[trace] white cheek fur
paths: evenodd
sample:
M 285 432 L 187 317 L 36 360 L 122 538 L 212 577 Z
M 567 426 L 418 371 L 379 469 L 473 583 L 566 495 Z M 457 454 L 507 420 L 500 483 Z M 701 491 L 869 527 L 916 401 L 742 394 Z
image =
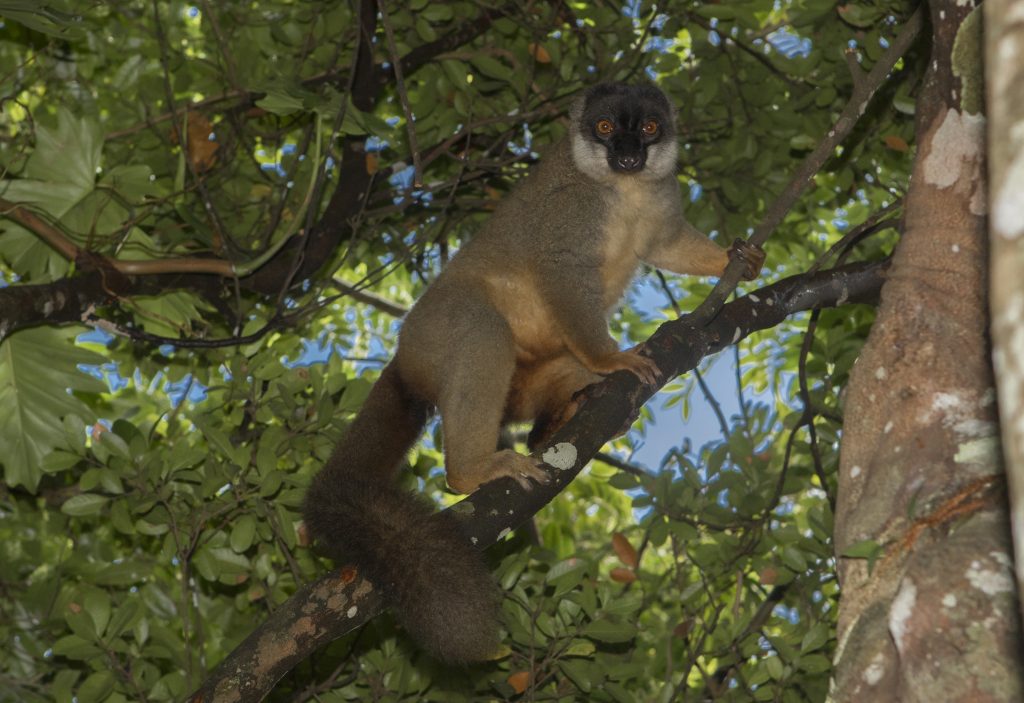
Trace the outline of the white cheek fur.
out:
M 576 167 L 587 176 L 599 182 L 613 182 L 613 179 L 624 177 L 616 173 L 608 166 L 606 151 L 604 147 L 585 138 L 578 129 L 573 129 L 571 139 L 572 156 Z M 649 146 L 647 153 L 647 160 L 643 170 L 633 176 L 642 180 L 655 180 L 674 174 L 678 155 L 678 146 L 673 139 Z

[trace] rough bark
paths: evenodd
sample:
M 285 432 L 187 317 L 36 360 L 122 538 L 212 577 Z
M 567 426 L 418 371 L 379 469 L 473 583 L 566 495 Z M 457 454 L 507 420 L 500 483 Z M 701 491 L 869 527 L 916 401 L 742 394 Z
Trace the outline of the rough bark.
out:
M 1009 484 L 1018 594 L 1024 593 L 1024 277 L 1020 276 L 1024 268 L 1024 89 L 1024 0 L 990 0 L 985 4 L 986 64 L 987 111 L 989 118 L 988 143 L 991 215 L 989 237 L 991 252 L 990 300 L 994 353 L 1004 459 Z
M 231 703 L 261 700 L 282 676 L 320 647 L 361 626 L 381 611 L 382 603 L 378 591 L 351 567 L 336 570 L 299 590 L 223 660 L 190 698 L 190 703 Z M 463 534 L 478 548 L 486 548 L 529 519 L 563 490 L 608 440 L 620 432 L 659 388 L 642 384 L 629 372 L 620 372 L 588 390 L 575 417 L 534 453 L 546 462 L 552 481 L 527 492 L 510 479 L 490 483 L 449 509 L 462 519 Z M 664 324 L 646 344 L 647 352 L 663 371 L 662 384 L 697 365 L 703 357 L 735 343 L 756 330 L 771 328 L 795 312 L 853 302 L 874 302 L 881 287 L 886 262 L 854 264 L 819 273 L 793 276 L 727 304 L 711 324 L 697 329 L 689 316 Z
M 994 385 L 987 331 L 987 254 L 981 62 L 981 12 L 971 1 L 937 0 L 930 3 L 932 53 L 917 107 L 917 156 L 906 204 L 904 228 L 874 326 L 850 380 L 846 404 L 835 535 L 842 589 L 833 695 L 834 701 L 1024 701 L 1018 595 L 1014 585 L 1003 467 L 999 449 Z M 851 546 L 868 541 L 880 545 L 878 560 L 844 558 Z

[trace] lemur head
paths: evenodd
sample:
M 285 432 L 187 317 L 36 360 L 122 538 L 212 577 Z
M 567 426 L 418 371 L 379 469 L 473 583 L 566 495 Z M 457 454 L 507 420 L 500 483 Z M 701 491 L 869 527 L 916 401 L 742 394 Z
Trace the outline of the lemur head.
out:
M 603 182 L 613 182 L 621 176 L 654 180 L 675 173 L 678 148 L 672 107 L 664 93 L 654 85 L 630 85 L 619 83 L 602 83 L 592 87 L 573 105 L 571 133 L 573 158 L 578 168 L 590 177 Z

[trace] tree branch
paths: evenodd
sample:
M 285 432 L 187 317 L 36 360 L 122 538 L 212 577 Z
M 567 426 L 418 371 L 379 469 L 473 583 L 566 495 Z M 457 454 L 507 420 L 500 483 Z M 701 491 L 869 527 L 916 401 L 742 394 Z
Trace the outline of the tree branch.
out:
M 223 259 L 195 257 L 145 261 L 115 262 L 85 252 L 53 226 L 16 203 L 0 202 L 0 214 L 20 223 L 73 261 L 87 253 L 92 262 L 75 276 L 45 284 L 20 284 L 0 288 L 0 341 L 20 329 L 43 324 L 65 324 L 81 321 L 92 309 L 132 295 L 161 293 L 176 289 L 191 289 L 222 309 L 221 295 L 225 279 L 237 280 L 239 289 L 264 295 L 279 295 L 283 281 L 289 279 L 296 285 L 314 275 L 333 256 L 374 182 L 366 170 L 362 150 L 363 138 L 344 137 L 338 185 L 320 220 L 306 233 L 294 234 L 261 269 L 235 279 L 231 262 Z M 376 105 L 391 74 L 374 63 L 371 40 L 376 30 L 377 6 L 373 0 L 360 2 L 360 46 L 350 94 L 355 107 L 368 112 Z M 483 10 L 479 16 L 465 22 L 442 37 L 412 49 L 401 60 L 404 75 L 410 75 L 437 56 L 479 37 L 497 18 L 512 11 L 516 3 L 507 3 L 499 8 Z M 297 246 L 302 248 L 297 270 L 295 266 Z
M 381 611 L 383 602 L 375 588 L 351 567 L 336 569 L 313 583 L 302 587 L 222 661 L 189 700 L 193 703 L 214 703 L 262 699 L 283 675 L 321 646 L 362 625 Z M 528 519 L 561 492 L 609 439 L 614 436 L 659 388 L 643 385 L 629 372 L 619 372 L 587 390 L 576 415 L 533 455 L 544 458 L 552 481 L 526 492 L 509 478 L 488 483 L 449 510 L 459 517 L 465 537 L 482 550 Z M 854 264 L 823 272 L 790 277 L 727 304 L 710 324 L 697 327 L 691 315 L 663 324 L 645 346 L 664 373 L 662 383 L 695 366 L 703 357 L 735 343 L 752 332 L 773 327 L 789 315 L 799 311 L 854 302 L 875 302 L 881 287 L 888 261 Z
M 836 149 L 853 130 L 870 101 L 900 58 L 907 52 L 923 28 L 925 6 L 923 2 L 904 25 L 887 50 L 860 83 L 856 85 L 845 107 L 825 137 L 798 167 L 780 195 L 772 203 L 748 240 L 761 247 L 795 203 L 805 188 L 833 155 Z M 743 274 L 745 265 L 738 259 L 733 259 L 709 295 L 693 314 L 700 321 L 710 320 L 735 289 Z

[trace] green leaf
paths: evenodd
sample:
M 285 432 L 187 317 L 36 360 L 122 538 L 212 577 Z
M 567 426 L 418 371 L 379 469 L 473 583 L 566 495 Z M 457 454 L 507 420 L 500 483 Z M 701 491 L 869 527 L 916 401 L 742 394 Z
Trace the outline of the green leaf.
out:
M 643 603 L 643 595 L 639 589 L 635 588 L 627 592 L 612 597 L 608 603 L 604 604 L 602 611 L 607 614 L 621 616 L 632 616 L 639 610 Z
M 77 699 L 79 703 L 97 703 L 106 699 L 113 690 L 116 682 L 115 676 L 113 672 L 108 670 L 102 670 L 94 673 L 89 676 L 78 689 L 77 694 Z
M 93 580 L 98 585 L 123 586 L 130 586 L 138 583 L 145 579 L 152 571 L 152 567 L 150 563 L 137 560 L 132 560 L 108 565 L 95 574 Z
M 74 517 L 78 517 L 98 514 L 110 499 L 108 497 L 96 494 L 86 493 L 71 497 L 61 505 L 61 512 Z
M 0 344 L 0 428 L 0 460 L 3 464 L 5 484 L 35 489 L 42 475 L 43 458 L 53 449 L 66 446 L 66 436 L 59 419 L 73 414 L 93 422 L 95 417 L 90 409 L 65 389 L 88 392 L 103 392 L 107 385 L 79 371 L 78 364 L 102 364 L 105 360 L 97 354 L 74 346 L 73 337 L 81 330 L 38 327 L 16 332 Z
M 816 623 L 804 636 L 801 643 L 801 652 L 810 652 L 818 649 L 828 642 L 830 637 L 828 629 L 824 623 Z
M 145 330 L 153 334 L 175 338 L 185 335 L 191 334 L 193 321 L 201 318 L 199 299 L 193 293 L 177 291 L 164 293 L 159 296 L 134 296 L 132 299 L 137 309 L 137 318 Z
M 254 515 L 244 515 L 238 519 L 232 529 L 229 541 L 232 549 L 236 552 L 241 553 L 248 549 L 252 545 L 256 530 L 256 521 Z
M 595 645 L 590 640 L 580 639 L 576 639 L 565 651 L 565 656 L 572 656 L 589 657 L 593 655 L 596 650 Z
M 43 3 L 38 0 L 1 0 L 0 5 L 0 17 L 20 23 L 36 31 L 65 40 L 75 40 L 83 37 L 82 19 L 80 15 L 72 14 L 58 10 L 50 4 Z
M 78 464 L 83 458 L 77 454 L 60 450 L 56 450 L 45 456 L 41 469 L 46 473 L 58 473 L 68 469 Z
M 783 563 L 795 572 L 801 573 L 807 570 L 807 562 L 803 554 L 796 548 L 791 545 L 786 545 L 783 549 L 781 555 Z
M 589 623 L 582 631 L 583 635 L 597 640 L 609 643 L 616 643 L 627 642 L 636 636 L 638 629 L 634 623 L 622 622 L 603 618 Z
M 158 536 L 167 533 L 171 527 L 166 523 L 155 523 L 143 518 L 138 518 L 133 525 L 135 531 L 141 534 L 149 536 Z
M 111 603 L 109 595 L 103 589 L 93 588 L 88 588 L 83 599 L 83 607 L 92 619 L 95 626 L 96 633 L 99 635 L 103 634 L 109 621 L 111 612 Z
M 619 471 L 611 476 L 608 480 L 608 483 L 615 488 L 625 491 L 638 487 L 640 483 L 639 479 L 635 476 L 624 471 Z
M 320 102 L 320 98 L 315 94 L 292 85 L 280 86 L 265 89 L 266 96 L 255 102 L 257 106 L 275 115 L 284 116 L 307 110 L 310 105 Z
M 75 634 L 70 634 L 58 639 L 53 646 L 53 653 L 56 655 L 66 657 L 70 659 L 86 661 L 100 654 L 101 650 L 91 642 Z
M 80 195 L 75 200 L 67 202 L 68 207 L 93 189 L 101 159 L 103 140 L 98 125 L 94 120 L 75 117 L 64 105 L 57 108 L 57 124 L 55 128 L 37 124 L 36 135 L 36 147 L 26 165 L 25 176 L 30 179 L 57 184 L 67 184 L 75 187 Z
M 599 680 L 603 678 L 600 674 L 599 670 L 596 671 L 592 663 L 586 660 L 574 659 L 564 659 L 558 662 L 558 666 L 561 672 L 583 693 L 589 693 L 593 687 L 594 683 L 594 674 L 597 674 L 596 678 Z
M 142 614 L 142 606 L 140 601 L 136 598 L 129 598 L 118 605 L 113 614 L 106 631 L 106 635 L 108 639 L 117 637 L 127 630 L 133 627 Z
M 473 66 L 486 76 L 505 81 L 510 81 L 513 77 L 513 70 L 499 60 L 485 54 L 480 54 L 473 57 L 470 61 Z
M 791 148 L 797 151 L 809 151 L 815 148 L 818 142 L 814 137 L 806 134 L 801 134 L 790 139 L 789 144 Z
M 832 671 L 832 663 L 829 658 L 821 654 L 814 654 L 803 657 L 799 660 L 799 668 L 809 673 L 824 673 Z

